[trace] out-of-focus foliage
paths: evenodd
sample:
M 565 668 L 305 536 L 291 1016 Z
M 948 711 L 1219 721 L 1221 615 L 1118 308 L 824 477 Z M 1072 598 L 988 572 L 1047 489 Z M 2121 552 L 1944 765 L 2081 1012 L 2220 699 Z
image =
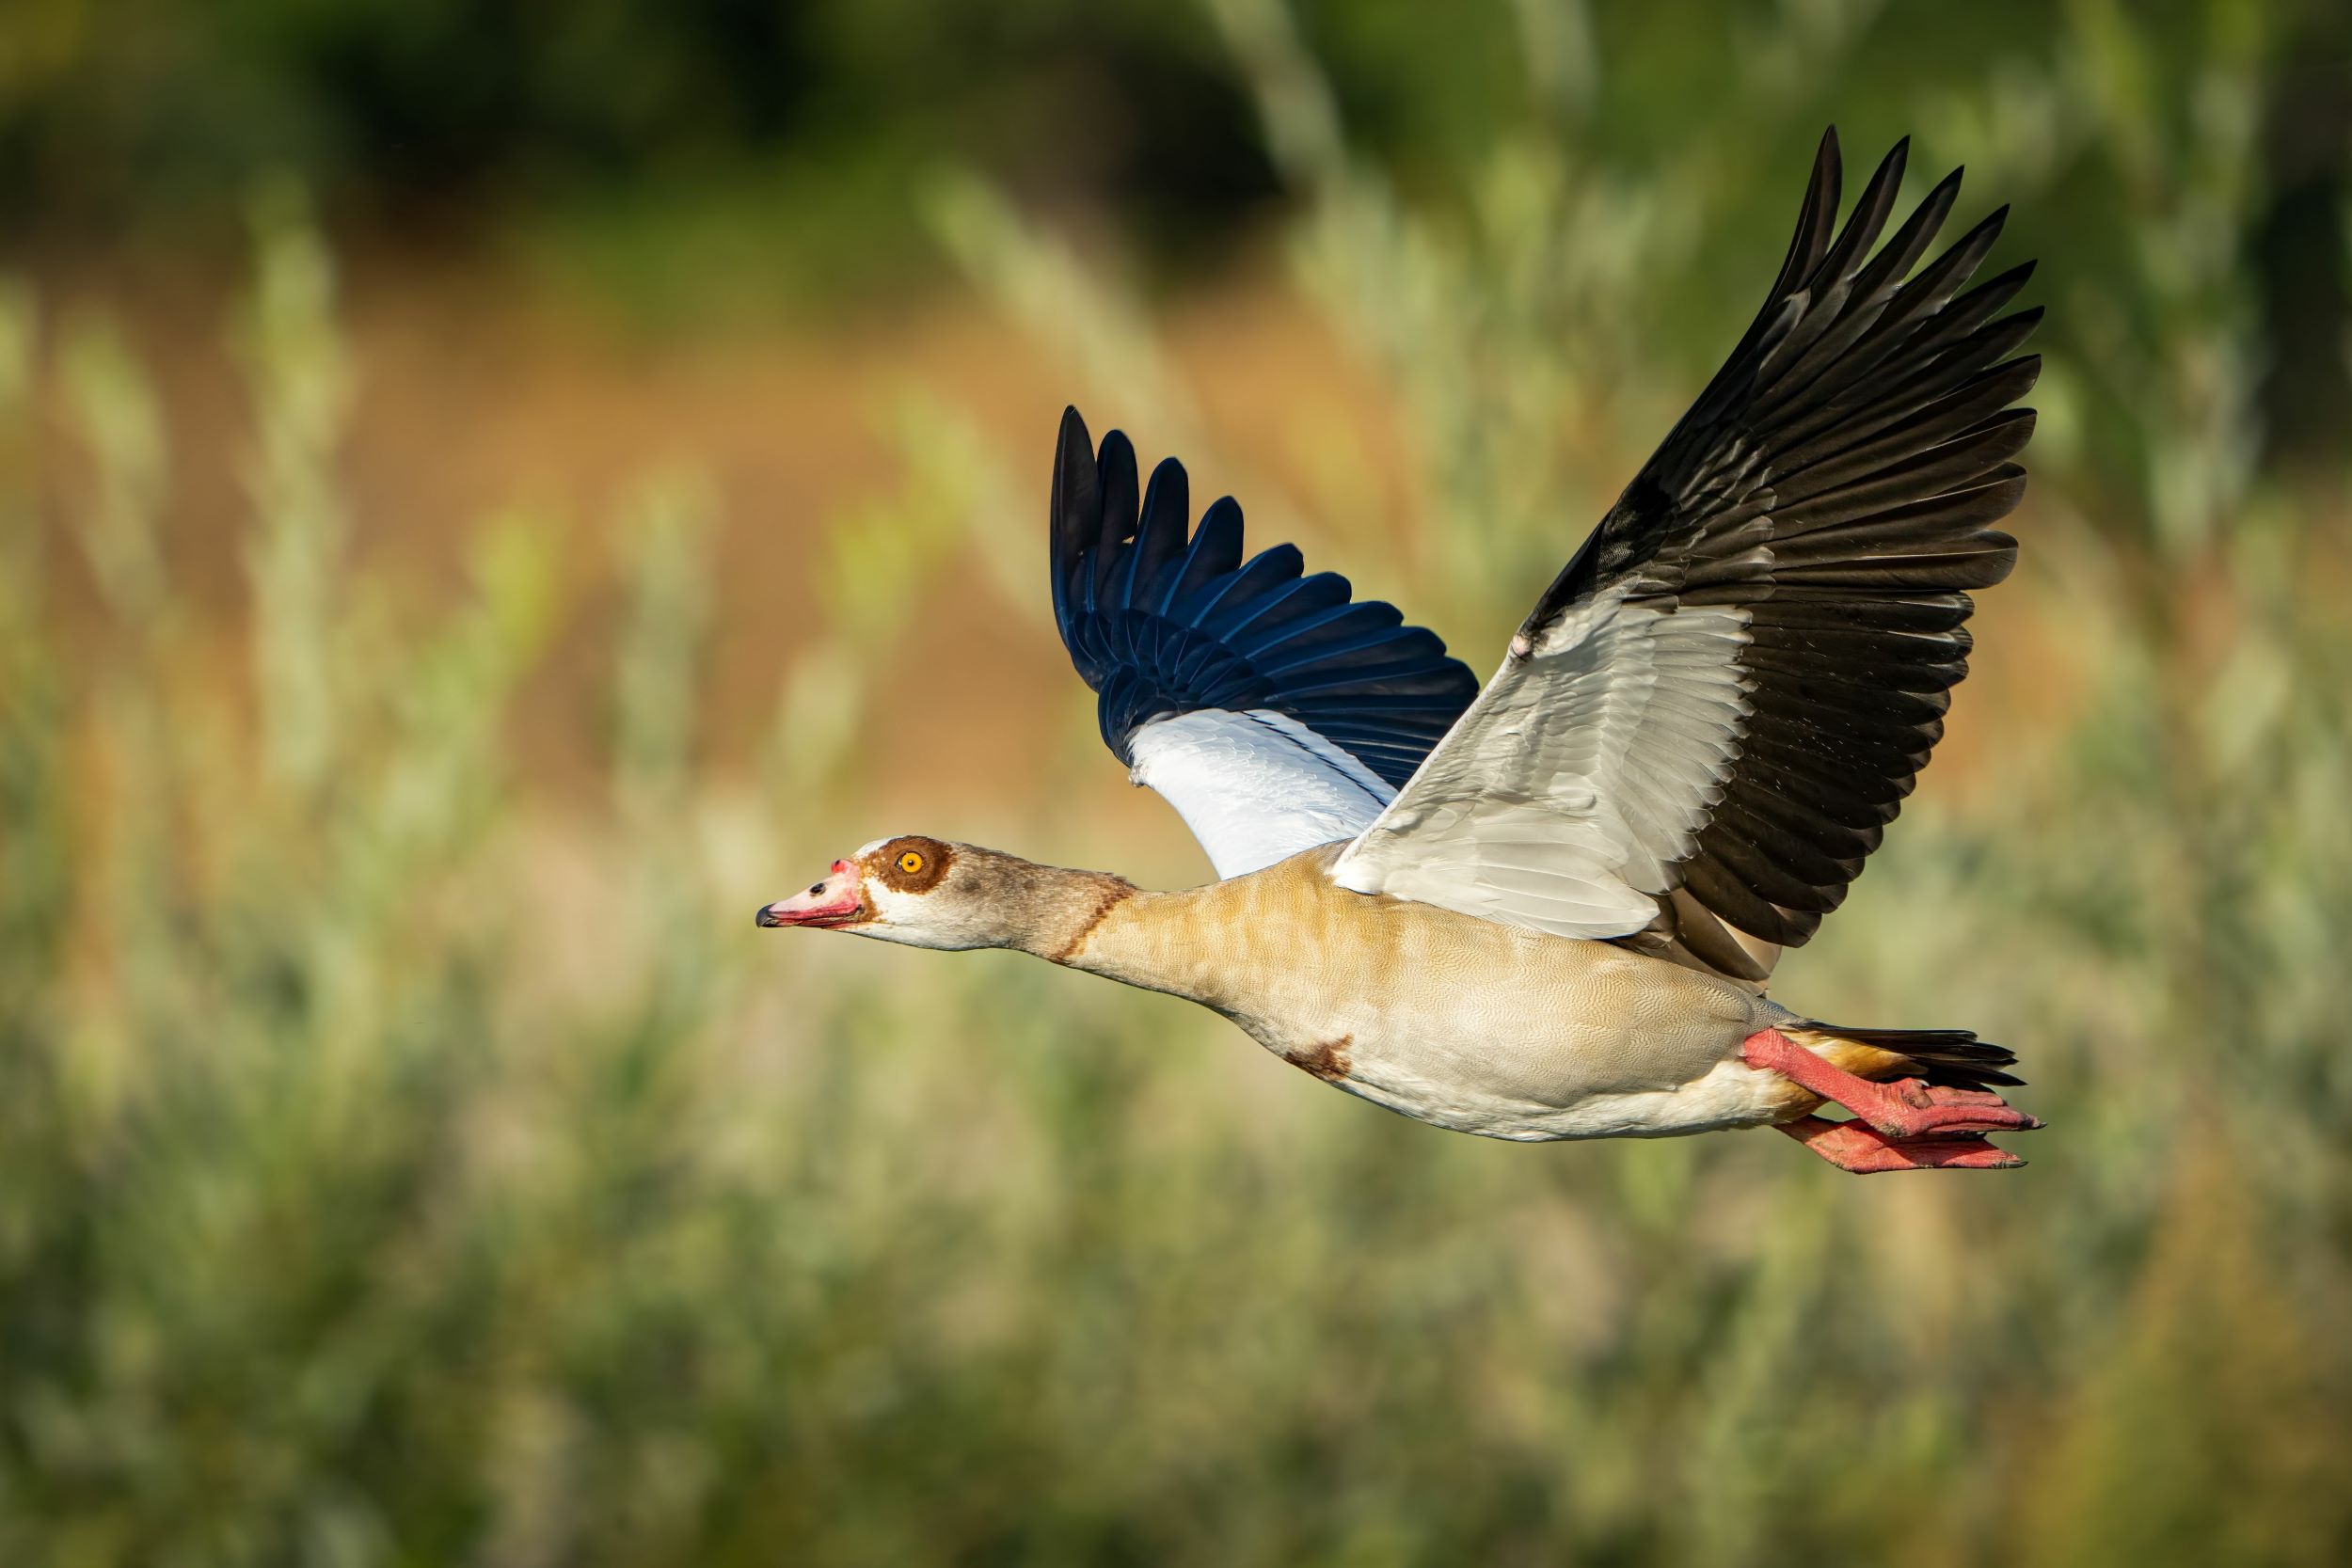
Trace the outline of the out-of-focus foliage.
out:
M 1219 0 L 1009 0 L 973 7 L 936 0 L 16 0 L 0 18 L 0 240 L 147 233 L 161 245 L 218 230 L 256 177 L 292 175 L 326 195 L 329 213 L 389 232 L 485 225 L 661 315 L 777 293 L 819 301 L 927 276 L 914 198 L 940 166 L 975 166 L 1033 202 L 1113 214 L 1150 277 L 1213 271 L 1298 186 L 1298 159 L 1343 123 L 1354 155 L 1397 181 L 1420 209 L 1468 214 L 1510 198 L 1513 161 L 1565 159 L 1584 244 L 1674 270 L 1691 285 L 1666 320 L 1638 322 L 1645 345 L 1704 362 L 1753 293 L 1746 252 L 1717 242 L 1786 225 L 1786 171 L 1832 120 L 1867 150 L 1912 131 L 2012 198 L 2077 307 L 2056 328 L 2153 353 L 2164 310 L 2212 309 L 2222 277 L 2257 274 L 2250 364 L 2161 368 L 2207 401 L 2233 379 L 2271 372 L 2271 425 L 2291 444 L 2322 450 L 2352 412 L 2335 341 L 2310 326 L 2347 304 L 2342 269 L 2311 260 L 2336 245 L 2352 163 L 2352 11 L 2327 0 L 2129 6 L 2118 0 L 1684 0 L 1603 5 L 1579 0 L 1304 0 L 1294 31 L 1313 60 L 1319 108 L 1290 99 L 1253 115 L 1247 24 Z M 2140 377 L 2078 388 L 2105 437 L 2122 441 Z M 2250 150 L 2267 182 L 2238 180 Z
M 1524 1149 L 1440 1134 L 1282 1075 L 1216 1019 L 998 954 L 958 958 L 751 932 L 750 906 L 837 850 L 878 661 L 965 530 L 1009 568 L 1004 613 L 1032 615 L 1039 505 L 965 409 L 910 407 L 907 476 L 838 517 L 818 567 L 827 616 L 787 669 L 756 796 L 707 769 L 694 699 L 711 626 L 709 496 L 690 473 L 648 478 L 626 529 L 629 605 L 597 649 L 612 747 L 605 798 L 558 811 L 517 786 L 509 719 L 570 615 L 558 542 L 528 515 L 485 524 L 465 594 L 425 614 L 353 565 L 337 457 L 352 388 L 328 249 L 284 186 L 246 206 L 259 258 L 233 331 L 252 411 L 249 659 L 227 662 L 189 610 L 160 538 L 173 450 L 138 358 L 104 323 L 0 294 L 0 1561 L 33 1563 L 1506 1562 L 2335 1563 L 2352 1547 L 2352 1080 L 2335 947 L 2352 924 L 2352 650 L 2340 433 L 2291 478 L 2272 445 L 2279 277 L 2342 278 L 2345 234 L 2284 272 L 2258 265 L 2287 179 L 2274 142 L 2318 8 L 2190 6 L 2154 32 L 2100 0 L 2041 10 L 1512 7 L 1453 29 L 1427 8 L 1217 3 L 1104 30 L 1110 58 L 1165 26 L 1263 150 L 1299 294 L 1406 409 L 1420 519 L 1387 567 L 1476 657 L 1544 578 L 1749 309 L 1818 123 L 1835 114 L 1858 162 L 1910 119 L 1928 163 L 1969 162 L 1972 202 L 2015 198 L 2055 322 L 2022 568 L 1979 664 L 2033 661 L 2044 708 L 1979 729 L 1997 754 L 1964 796 L 1928 782 L 1839 919 L 1781 972 L 1792 1003 L 1864 1022 L 1970 1024 L 2022 1050 L 2045 1131 L 2018 1176 L 1853 1182 L 1769 1135 Z M 754 25 L 950 83 L 933 41 L 1078 27 L 1048 7 L 794 13 L 604 6 L 533 44 L 517 123 L 586 122 L 564 157 L 687 157 L 676 79 L 702 80 L 715 145 L 753 145 L 802 112 L 850 137 L 859 75 L 760 130 L 743 60 L 698 73 L 707 39 Z M 1007 168 L 955 155 L 943 89 L 905 202 L 958 267 L 1170 448 L 1200 460 L 1211 436 L 1125 275 L 1057 230 Z M 534 22 L 533 9 L 276 3 L 118 30 L 123 83 L 289 95 L 324 121 L 360 111 L 284 40 L 373 28 L 430 40 Z M 937 785 L 1008 848 L 1112 840 L 1078 790 L 974 808 L 987 784 L 943 756 Z M 4 24 L 51 51 L 8 68 L 54 94 L 109 76 L 90 11 L 36 0 Z M 30 503 L 40 391 L 50 388 L 94 480 L 52 528 Z M 82 556 L 103 632 L 71 636 L 40 556 Z M 1251 512 L 1273 529 L 1336 515 L 1313 493 Z M 19 114 L 7 155 L 37 160 L 50 131 Z M 1075 140 L 1042 86 L 1001 89 Z M 1073 702 L 1069 753 L 1106 771 Z M 360 158 L 324 130 L 292 158 Z M 244 166 L 192 145 L 193 181 Z

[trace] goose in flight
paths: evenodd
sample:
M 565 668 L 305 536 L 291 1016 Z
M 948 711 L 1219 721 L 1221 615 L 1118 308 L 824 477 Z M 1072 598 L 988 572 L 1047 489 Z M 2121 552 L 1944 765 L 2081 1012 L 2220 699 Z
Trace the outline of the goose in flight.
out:
M 1050 571 L 1055 616 L 1114 754 L 1171 803 L 1204 847 L 1220 879 L 1173 893 L 914 833 L 876 840 L 756 916 L 761 927 L 819 927 L 937 950 L 1001 947 L 1205 1005 L 1302 1069 L 1363 1099 L 1442 1128 L 1526 1142 L 1772 1126 L 1849 1172 L 2020 1164 L 1986 1134 L 2042 1125 L 1997 1096 L 2014 1054 L 1966 1031 L 1855 1028 L 1809 1020 L 1765 996 L 1775 959 L 1837 906 L 1926 764 L 1970 650 L 1968 594 L 2006 577 L 2017 546 L 1996 525 L 2019 503 L 2038 357 L 2014 356 L 2042 312 L 2005 312 L 2030 263 L 1971 286 L 2007 215 L 2003 208 L 1921 265 L 1959 191 L 1955 170 L 1884 240 L 1907 151 L 1891 150 L 1839 229 L 1840 158 L 1834 130 L 1821 142 L 1787 256 L 1757 316 L 1713 379 L 1535 603 L 1483 689 L 1437 638 L 1280 545 L 1245 558 L 1241 509 L 1225 498 L 1192 521 L 1185 469 L 1165 460 L 1141 486 L 1133 446 L 1115 430 L 1095 449 L 1075 409 L 1064 413 L 1051 483 Z

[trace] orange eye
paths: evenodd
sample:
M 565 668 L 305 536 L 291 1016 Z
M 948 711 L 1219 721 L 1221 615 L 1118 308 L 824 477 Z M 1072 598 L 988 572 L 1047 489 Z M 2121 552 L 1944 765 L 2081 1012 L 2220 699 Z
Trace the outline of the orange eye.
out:
M 896 863 L 902 873 L 912 876 L 921 872 L 926 864 L 923 855 L 909 849 L 898 857 Z

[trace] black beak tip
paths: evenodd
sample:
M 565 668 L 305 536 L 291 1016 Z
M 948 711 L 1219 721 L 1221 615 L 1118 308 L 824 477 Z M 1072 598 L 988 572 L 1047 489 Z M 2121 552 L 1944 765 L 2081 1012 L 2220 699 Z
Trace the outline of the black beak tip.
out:
M 763 904 L 755 912 L 755 920 L 756 927 L 765 928 L 774 927 L 780 924 L 772 915 L 772 906 Z

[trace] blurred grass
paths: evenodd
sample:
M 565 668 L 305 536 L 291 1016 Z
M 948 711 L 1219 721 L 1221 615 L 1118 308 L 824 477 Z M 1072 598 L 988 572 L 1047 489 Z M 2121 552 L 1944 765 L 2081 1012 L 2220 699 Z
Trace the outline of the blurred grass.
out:
M 845 847 L 818 835 L 857 810 L 884 649 L 976 551 L 1042 662 L 1060 658 L 1035 612 L 1033 452 L 995 451 L 969 411 L 917 398 L 903 410 L 907 477 L 839 516 L 754 789 L 711 772 L 695 694 L 711 639 L 711 497 L 691 473 L 648 476 L 622 530 L 631 601 L 604 644 L 610 788 L 594 807 L 557 811 L 517 784 L 512 710 L 573 611 L 561 539 L 526 517 L 484 526 L 459 602 L 421 613 L 352 563 L 335 453 L 350 405 L 330 258 L 293 196 L 258 200 L 254 280 L 235 328 L 252 413 L 249 669 L 204 660 L 160 539 L 171 449 L 136 356 L 104 322 L 0 295 L 0 1550 L 7 1563 L 1492 1562 L 2325 1563 L 2352 1552 L 2352 1089 L 2336 949 L 2352 918 L 2343 474 L 2295 488 L 2263 471 L 2240 233 L 2255 207 L 2256 52 L 2216 48 L 2168 95 L 2108 8 L 2089 4 L 2048 69 L 1944 104 L 1936 141 L 2027 201 L 2086 184 L 2123 209 L 2106 304 L 2080 288 L 2050 303 L 2090 322 L 2053 362 L 2020 578 L 1996 593 L 1961 736 L 1822 942 L 1784 964 L 1782 993 L 1826 1017 L 1975 1026 L 2021 1049 L 2050 1128 L 2015 1178 L 1852 1183 L 1766 1136 L 1525 1149 L 1441 1135 L 1305 1084 L 1209 1016 L 997 954 L 957 959 L 755 935 L 742 914 Z M 1646 325 L 1727 308 L 1692 281 L 1745 178 L 1692 148 L 1636 176 L 1538 122 L 1463 156 L 1459 201 L 1417 202 L 1350 143 L 1311 47 L 1263 0 L 1213 7 L 1292 194 L 1295 287 L 1406 410 L 1417 522 L 1384 563 L 1348 525 L 1346 453 L 1295 497 L 1237 481 L 1259 529 L 1314 526 L 1482 657 L 1693 381 L 1644 352 Z M 1167 448 L 1209 466 L 1208 431 L 1129 287 L 976 175 L 933 185 L 930 216 L 970 277 Z M 1008 802 L 937 758 L 940 827 L 980 820 L 1007 848 L 1129 866 L 1150 855 L 1083 803 L 1119 788 L 1072 703 L 1066 790 Z M 1788 88 L 1849 45 L 1843 8 L 1812 7 L 1731 90 L 1769 146 L 1811 123 Z M 56 530 L 35 516 L 36 403 L 54 380 L 99 481 Z M 1577 113 L 1579 12 L 1526 7 L 1543 91 Z M 65 637 L 40 554 L 81 553 L 108 617 L 101 638 Z

